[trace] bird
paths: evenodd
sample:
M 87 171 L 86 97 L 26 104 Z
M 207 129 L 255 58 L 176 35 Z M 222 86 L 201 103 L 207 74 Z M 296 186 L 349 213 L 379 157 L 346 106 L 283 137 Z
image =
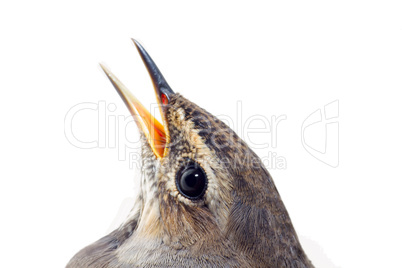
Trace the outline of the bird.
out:
M 133 207 L 126 219 L 120 226 L 109 234 L 79 251 L 67 264 L 66 268 L 114 268 L 147 267 L 284 267 L 309 268 L 313 266 L 302 247 L 289 215 L 283 203 L 271 176 L 258 156 L 230 127 L 213 115 L 181 95 L 173 91 L 148 53 L 138 41 L 132 39 L 147 70 L 152 81 L 162 120 L 158 121 L 107 67 L 101 63 L 101 67 L 133 116 L 140 132 L 141 148 L 141 177 L 138 181 L 139 192 Z

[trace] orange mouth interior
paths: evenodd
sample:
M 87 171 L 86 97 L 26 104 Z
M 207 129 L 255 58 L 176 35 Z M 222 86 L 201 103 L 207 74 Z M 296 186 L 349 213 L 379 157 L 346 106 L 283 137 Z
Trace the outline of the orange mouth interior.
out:
M 167 139 L 166 131 L 163 125 L 153 116 L 114 74 L 103 65 L 99 64 L 125 103 L 127 107 L 130 111 L 136 122 L 140 130 L 144 133 L 151 148 L 157 158 L 162 158 L 165 154 Z

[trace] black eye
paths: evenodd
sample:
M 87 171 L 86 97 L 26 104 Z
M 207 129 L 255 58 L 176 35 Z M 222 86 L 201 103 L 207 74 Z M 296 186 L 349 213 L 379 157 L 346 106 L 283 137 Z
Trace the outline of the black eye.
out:
M 207 187 L 207 180 L 206 175 L 203 169 L 199 165 L 192 161 L 191 161 L 177 173 L 176 178 L 176 184 L 179 191 L 182 195 L 192 200 L 201 198 L 204 194 Z

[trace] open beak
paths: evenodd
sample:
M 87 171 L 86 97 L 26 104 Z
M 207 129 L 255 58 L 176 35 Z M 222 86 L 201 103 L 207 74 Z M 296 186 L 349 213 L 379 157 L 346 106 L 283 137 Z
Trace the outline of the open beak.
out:
M 166 154 L 166 145 L 170 142 L 165 114 L 165 109 L 174 93 L 169 86 L 158 68 L 144 48 L 135 40 L 133 39 L 135 45 L 149 73 L 154 86 L 156 97 L 159 105 L 162 118 L 164 125 L 163 125 L 155 118 L 151 114 L 111 71 L 101 64 L 100 65 L 124 102 L 134 118 L 139 128 L 145 135 L 152 150 L 157 158 L 163 158 Z

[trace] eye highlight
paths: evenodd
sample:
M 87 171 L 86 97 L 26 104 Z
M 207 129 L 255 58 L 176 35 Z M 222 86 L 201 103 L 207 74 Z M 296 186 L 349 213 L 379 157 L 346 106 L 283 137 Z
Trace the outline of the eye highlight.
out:
M 182 195 L 187 198 L 193 200 L 200 199 L 204 194 L 206 190 L 208 182 L 205 172 L 201 166 L 195 162 L 191 160 L 189 160 L 186 165 L 179 170 L 176 175 L 176 184 L 177 188 Z

